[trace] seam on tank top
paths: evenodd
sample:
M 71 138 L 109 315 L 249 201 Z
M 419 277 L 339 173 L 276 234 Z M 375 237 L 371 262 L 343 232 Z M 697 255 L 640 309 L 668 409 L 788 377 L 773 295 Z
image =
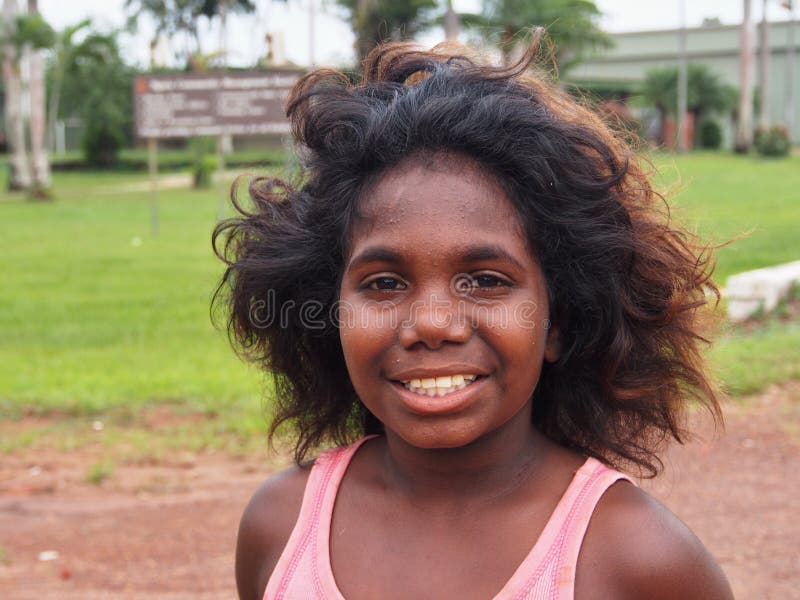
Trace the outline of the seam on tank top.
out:
M 301 560 L 311 540 L 316 538 L 319 527 L 319 516 L 326 493 L 327 485 L 330 480 L 341 455 L 340 449 L 325 457 L 328 461 L 320 483 L 315 492 L 313 508 L 310 519 L 310 525 L 304 533 L 301 541 L 294 552 L 276 594 L 276 600 L 282 599 L 286 592 Z M 313 570 L 316 576 L 316 567 L 317 559 L 316 552 L 312 551 L 311 561 Z M 315 576 L 315 586 L 319 581 Z
M 600 476 L 608 469 L 604 464 L 602 469 L 595 470 L 588 478 L 571 507 L 556 537 L 545 556 L 540 562 L 536 570 L 527 580 L 525 584 L 518 593 L 513 596 L 513 600 L 525 600 L 539 580 L 553 562 L 554 556 L 556 567 L 560 564 L 563 552 L 563 547 L 571 524 L 575 517 L 575 513 L 582 504 L 589 491 Z M 548 596 L 552 599 L 556 599 L 557 587 L 551 584 Z M 559 572 L 557 567 L 554 572 Z

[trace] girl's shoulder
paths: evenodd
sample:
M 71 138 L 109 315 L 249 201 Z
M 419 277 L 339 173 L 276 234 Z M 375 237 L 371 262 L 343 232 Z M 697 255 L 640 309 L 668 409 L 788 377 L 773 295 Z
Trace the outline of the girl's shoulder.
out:
M 576 580 L 576 597 L 592 597 L 592 590 L 601 589 L 614 591 L 607 596 L 623 600 L 627 598 L 670 599 L 674 598 L 714 600 L 733 599 L 732 590 L 722 570 L 702 543 L 680 519 L 646 492 L 627 482 L 621 481 L 611 486 L 600 499 L 593 514 L 581 548 Z
M 269 477 L 254 493 L 243 514 L 239 528 L 236 553 L 236 579 L 240 599 L 261 600 L 268 580 L 286 545 L 299 515 L 306 486 L 313 462 L 300 466 L 294 465 Z

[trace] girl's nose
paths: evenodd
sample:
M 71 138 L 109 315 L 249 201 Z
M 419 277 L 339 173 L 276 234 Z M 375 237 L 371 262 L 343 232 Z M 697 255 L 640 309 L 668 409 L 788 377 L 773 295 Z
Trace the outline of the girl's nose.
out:
M 431 295 L 427 298 L 414 300 L 411 305 L 406 319 L 400 323 L 399 340 L 405 348 L 410 348 L 417 344 L 421 344 L 431 349 L 436 349 L 446 343 L 465 343 L 473 331 L 465 312 L 465 306 L 460 305 L 458 300 L 449 295 Z

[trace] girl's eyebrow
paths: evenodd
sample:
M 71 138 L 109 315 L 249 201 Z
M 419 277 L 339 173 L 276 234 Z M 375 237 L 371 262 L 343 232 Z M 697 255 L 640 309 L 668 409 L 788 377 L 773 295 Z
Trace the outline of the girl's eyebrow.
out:
M 467 263 L 484 261 L 489 260 L 496 260 L 508 262 L 523 272 L 526 268 L 521 262 L 505 249 L 498 245 L 488 244 L 482 245 L 471 246 L 465 249 L 461 255 L 463 262 Z
M 518 269 L 524 271 L 525 267 L 521 262 L 505 249 L 498 245 L 486 244 L 465 247 L 457 253 L 461 263 L 470 263 L 491 260 L 496 260 L 508 262 Z M 403 262 L 402 256 L 397 252 L 386 246 L 369 246 L 353 257 L 347 265 L 347 270 L 353 270 L 367 263 L 378 262 L 396 264 Z
M 346 270 L 352 270 L 361 266 L 361 265 L 373 262 L 394 263 L 399 263 L 403 261 L 400 254 L 389 248 L 384 246 L 369 246 L 353 257 L 347 265 Z

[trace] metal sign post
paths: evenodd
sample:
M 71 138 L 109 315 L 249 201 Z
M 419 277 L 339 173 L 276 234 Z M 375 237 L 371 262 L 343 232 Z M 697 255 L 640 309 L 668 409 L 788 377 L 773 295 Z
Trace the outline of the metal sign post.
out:
M 218 192 L 217 215 L 217 221 L 221 221 L 224 217 L 226 196 L 224 152 L 224 142 L 222 136 L 218 136 L 216 141 L 217 161 L 217 182 Z
M 150 182 L 151 200 L 151 231 L 154 237 L 158 236 L 160 227 L 159 218 L 158 193 L 158 170 L 157 147 L 157 138 L 148 138 L 148 161 Z

